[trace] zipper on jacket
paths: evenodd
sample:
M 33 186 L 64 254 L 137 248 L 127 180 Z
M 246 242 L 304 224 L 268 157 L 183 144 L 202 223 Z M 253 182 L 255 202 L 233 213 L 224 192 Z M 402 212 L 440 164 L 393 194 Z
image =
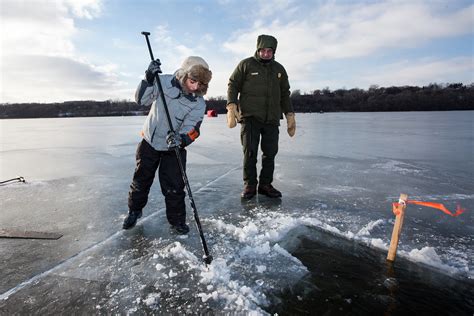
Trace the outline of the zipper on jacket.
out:
M 152 144 L 153 140 L 156 130 L 157 127 L 155 126 L 154 130 L 152 134 L 150 142 L 151 142 Z
M 265 123 L 268 123 L 269 119 L 270 104 L 272 95 L 272 80 L 271 76 L 272 70 L 268 65 L 265 69 L 267 71 L 265 72 L 266 78 L 266 88 L 267 86 L 266 95 L 266 110 Z

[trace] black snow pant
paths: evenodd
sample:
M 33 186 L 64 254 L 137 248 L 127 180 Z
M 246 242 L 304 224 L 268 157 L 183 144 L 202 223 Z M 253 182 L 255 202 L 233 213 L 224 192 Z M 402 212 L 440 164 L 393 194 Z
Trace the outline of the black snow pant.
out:
M 157 151 L 143 139 L 139 144 L 136 153 L 136 166 L 128 197 L 128 206 L 130 211 L 141 211 L 145 206 L 147 202 L 150 189 L 153 183 L 157 169 L 159 168 L 158 173 L 162 193 L 165 198 L 167 221 L 172 225 L 178 225 L 186 222 L 185 198 L 184 183 L 176 156 L 175 151 Z M 186 165 L 186 150 L 181 148 L 180 153 L 184 169 Z
M 257 185 L 257 182 L 261 185 L 271 184 L 273 180 L 274 167 L 275 163 L 275 158 L 278 151 L 279 131 L 279 127 L 280 126 L 262 123 L 251 117 L 243 119 L 241 123 L 241 141 L 243 149 L 243 180 L 245 185 Z M 261 160 L 262 166 L 258 181 L 257 180 L 257 159 L 260 140 L 261 140 L 262 159 Z

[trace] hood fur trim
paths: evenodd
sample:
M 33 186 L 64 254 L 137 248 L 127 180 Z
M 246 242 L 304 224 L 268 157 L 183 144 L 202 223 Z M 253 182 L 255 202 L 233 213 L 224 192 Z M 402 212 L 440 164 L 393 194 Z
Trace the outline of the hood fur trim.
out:
M 190 78 L 199 82 L 199 87 L 196 95 L 200 96 L 204 96 L 207 92 L 208 86 L 212 78 L 212 73 L 209 69 L 208 64 L 201 57 L 195 56 L 191 56 L 185 59 L 180 69 L 176 71 L 175 75 L 184 91 L 185 87 L 185 83 L 188 78 Z

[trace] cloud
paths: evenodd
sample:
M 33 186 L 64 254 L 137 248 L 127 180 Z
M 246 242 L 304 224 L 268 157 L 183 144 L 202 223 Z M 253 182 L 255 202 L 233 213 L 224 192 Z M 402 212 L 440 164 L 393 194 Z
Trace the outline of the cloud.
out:
M 102 5 L 100 1 L 94 0 L 64 0 L 65 5 L 70 6 L 74 15 L 80 18 L 91 19 L 98 17 L 102 12 Z
M 279 16 L 283 13 L 287 12 L 295 7 L 295 0 L 275 0 L 271 1 L 265 0 L 256 0 L 256 4 L 258 11 L 258 17 L 270 17 Z
M 123 83 L 117 78 L 117 67 L 113 65 L 95 65 L 88 61 L 77 52 L 72 40 L 78 31 L 73 20 L 78 18 L 93 19 L 101 14 L 101 2 L 97 0 L 62 0 L 44 2 L 33 0 L 18 1 L 14 0 L 4 0 L 2 4 L 1 18 L 2 22 L 2 61 L 0 65 L 1 75 L 1 95 L 0 102 L 49 102 L 84 99 L 110 99 L 123 93 Z
M 44 2 L 33 0 L 25 0 L 21 1 L 13 0 L 2 0 L 2 6 L 1 17 L 3 21 L 2 26 L 2 52 L 4 55 L 27 54 L 38 54 L 62 56 L 71 56 L 74 52 L 74 46 L 71 39 L 77 31 L 74 25 L 74 17 L 87 18 L 91 18 L 100 14 L 100 1 L 96 0 L 62 0 Z
M 474 5 L 458 1 L 393 1 L 307 1 L 279 0 L 271 2 L 263 0 L 249 1 L 217 0 L 212 7 L 200 5 L 201 14 L 192 8 L 192 15 L 220 14 L 224 18 L 193 24 L 176 23 L 176 17 L 172 16 L 157 20 L 150 18 L 155 15 L 142 9 L 148 4 L 143 0 L 127 10 L 119 6 L 112 6 L 107 10 L 101 0 L 2 0 L 2 31 L 1 38 L 2 50 L 0 86 L 2 90 L 0 102 L 22 102 L 72 100 L 81 97 L 89 99 L 130 98 L 148 63 L 148 54 L 144 39 L 131 38 L 127 35 L 139 25 L 123 26 L 123 22 L 138 12 L 147 13 L 136 23 L 160 23 L 150 28 L 152 34 L 150 38 L 155 57 L 161 59 L 163 73 L 174 73 L 185 57 L 191 55 L 201 55 L 210 65 L 213 75 L 208 96 L 225 96 L 228 78 L 240 60 L 254 54 L 257 36 L 261 34 L 273 34 L 279 41 L 276 57 L 288 71 L 292 88 L 308 91 L 328 86 L 332 89 L 343 87 L 362 87 L 372 84 L 410 84 L 418 82 L 451 81 L 459 82 L 472 79 L 472 56 L 469 64 L 468 52 L 454 49 L 444 55 L 434 51 L 422 51 L 428 46 L 445 39 L 456 40 L 465 35 L 471 36 L 474 28 Z M 101 39 L 93 36 L 85 27 L 103 28 L 105 24 L 117 23 L 108 46 L 101 51 L 92 46 L 99 45 Z M 77 39 L 86 45 L 82 52 L 75 45 Z M 407 60 L 406 52 L 417 57 L 416 61 Z M 81 18 L 85 22 L 80 30 L 76 25 Z
M 177 40 L 178 36 L 171 31 L 168 24 L 161 24 L 154 27 L 150 38 L 153 54 L 155 58 L 159 58 L 163 64 L 162 65 L 162 71 L 165 73 L 172 73 L 178 69 L 185 57 L 192 55 L 195 50 L 193 48 L 189 47 Z
M 425 86 L 431 83 L 444 83 L 467 82 L 474 82 L 474 64 L 471 57 L 462 57 L 443 60 L 424 60 L 404 61 L 393 64 L 384 65 L 383 67 L 361 77 L 360 80 L 368 86 L 375 83 L 380 86 L 399 86 L 408 85 Z M 390 74 L 388 77 L 382 74 Z
M 323 45 L 314 56 L 321 59 L 348 58 L 366 56 L 385 48 L 414 47 L 433 39 L 470 33 L 474 24 L 472 20 L 473 6 L 459 11 L 444 13 L 436 11 L 428 4 L 416 3 L 404 3 L 388 2 L 365 6 L 360 5 L 345 7 L 335 7 L 334 11 L 338 12 L 338 17 L 331 20 L 321 26 L 313 25 L 314 34 L 313 38 Z M 320 17 L 324 21 L 324 16 L 317 12 Z M 322 11 L 328 10 L 323 7 Z
M 2 55 L 41 54 L 69 56 L 73 53 L 73 46 L 70 39 L 75 32 L 74 23 L 71 17 L 67 15 L 67 11 L 63 6 L 57 5 L 41 5 L 41 3 L 34 1 L 12 1 L 8 0 L 2 3 L 1 17 L 3 21 L 2 26 Z
M 9 56 L 4 58 L 5 63 L 2 70 L 9 74 L 8 79 L 4 81 L 2 97 L 10 103 L 33 102 L 58 102 L 70 100 L 97 100 L 116 99 L 119 91 L 126 89 L 126 85 L 117 78 L 117 65 L 106 65 L 98 66 L 66 57 L 38 55 L 30 55 L 25 61 L 24 56 Z M 28 96 L 26 100 L 24 94 Z
M 294 82 L 302 82 L 311 78 L 321 64 L 341 60 L 353 59 L 365 57 L 369 58 L 401 49 L 415 48 L 437 39 L 472 34 L 474 27 L 474 5 L 459 9 L 449 7 L 445 2 L 397 1 L 339 4 L 333 0 L 323 5 L 303 8 L 305 15 L 301 14 L 301 9 L 291 17 L 287 16 L 280 19 L 269 18 L 260 21 L 255 27 L 236 30 L 227 42 L 223 43 L 223 49 L 231 53 L 239 59 L 251 55 L 255 50 L 256 37 L 260 34 L 273 34 L 279 41 L 276 56 L 277 60 L 283 64 Z M 260 2 L 263 8 L 267 8 L 265 2 Z

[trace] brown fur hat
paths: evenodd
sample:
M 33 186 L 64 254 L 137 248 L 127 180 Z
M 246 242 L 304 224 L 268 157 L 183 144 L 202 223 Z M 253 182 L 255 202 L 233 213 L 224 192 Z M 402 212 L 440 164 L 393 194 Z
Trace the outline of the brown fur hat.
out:
M 188 56 L 183 62 L 179 70 L 177 70 L 175 75 L 184 89 L 187 78 L 191 78 L 199 82 L 199 87 L 196 93 L 197 95 L 202 96 L 207 93 L 208 85 L 212 77 L 212 73 L 209 69 L 209 66 L 203 58 L 196 56 Z

